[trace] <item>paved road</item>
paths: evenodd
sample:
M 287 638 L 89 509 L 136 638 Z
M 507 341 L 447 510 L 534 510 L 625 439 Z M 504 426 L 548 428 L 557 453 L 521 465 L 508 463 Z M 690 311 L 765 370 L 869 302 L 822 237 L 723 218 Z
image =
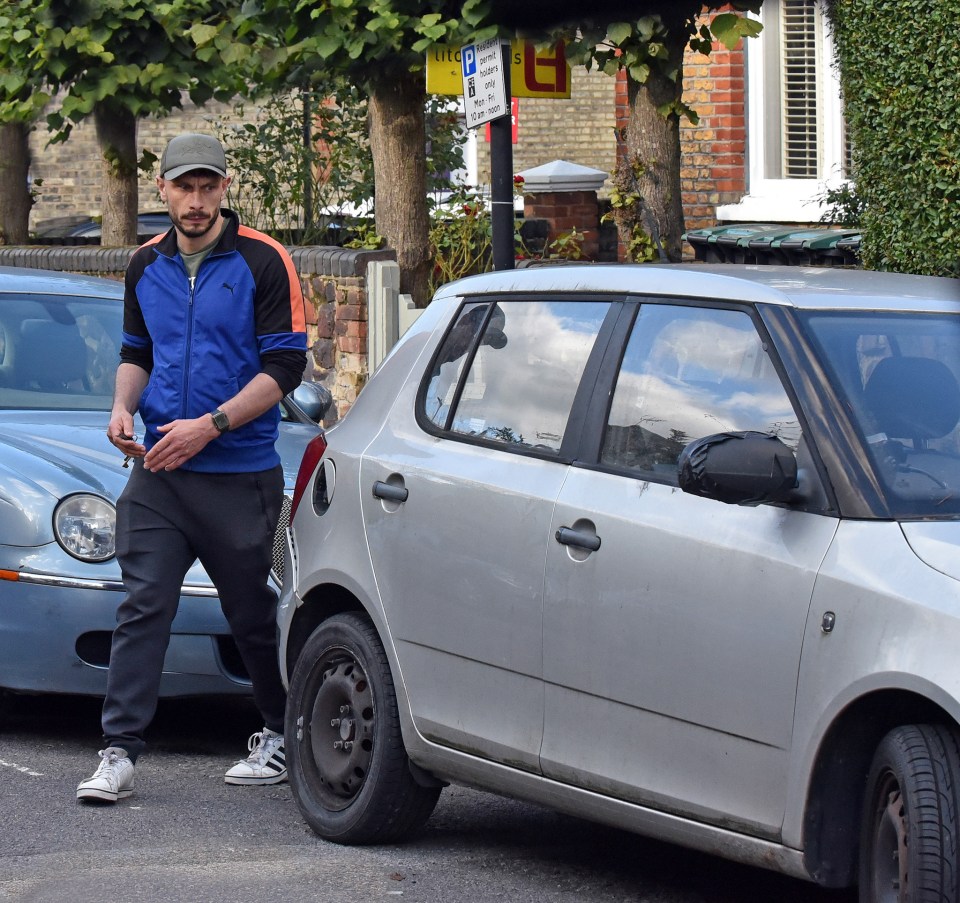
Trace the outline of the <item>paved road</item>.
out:
M 245 751 L 247 736 L 259 727 L 250 704 L 238 700 L 164 702 L 150 735 L 151 745 L 138 766 L 135 796 L 112 807 L 92 807 L 75 802 L 74 786 L 97 766 L 99 704 L 91 699 L 44 698 L 18 699 L 0 728 L 0 900 L 21 903 L 223 903 L 258 900 L 292 903 L 364 903 L 395 900 L 419 903 L 543 903 L 561 901 L 660 903 L 854 903 L 853 894 L 824 892 L 812 886 L 567 817 L 542 808 L 460 788 L 447 788 L 424 833 L 413 842 L 395 847 L 345 848 L 318 840 L 301 821 L 287 784 L 262 789 L 224 785 L 222 771 Z

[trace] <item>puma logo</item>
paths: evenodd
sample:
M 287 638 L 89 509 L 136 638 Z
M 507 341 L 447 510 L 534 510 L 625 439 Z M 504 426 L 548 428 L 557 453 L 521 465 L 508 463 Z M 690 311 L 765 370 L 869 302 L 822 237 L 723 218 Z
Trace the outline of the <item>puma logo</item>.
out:
M 233 295 L 235 286 L 224 282 L 221 287 L 228 289 L 230 291 L 231 295 Z

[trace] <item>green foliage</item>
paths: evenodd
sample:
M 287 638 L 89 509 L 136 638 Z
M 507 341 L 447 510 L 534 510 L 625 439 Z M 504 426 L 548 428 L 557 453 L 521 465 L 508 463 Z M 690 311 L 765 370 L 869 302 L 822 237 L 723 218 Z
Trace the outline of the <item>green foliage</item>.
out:
M 33 68 L 32 56 L 36 42 L 35 35 L 38 11 L 42 5 L 32 0 L 4 0 L 0 10 L 0 123 L 14 122 L 31 123 L 50 99 L 50 94 L 43 90 L 44 80 Z
M 844 183 L 837 187 L 826 189 L 817 199 L 826 206 L 819 222 L 849 228 L 860 228 L 862 223 L 864 208 L 862 198 L 851 183 Z
M 89 116 L 97 104 L 127 111 L 140 118 L 150 115 L 163 115 L 180 106 L 184 92 L 198 105 L 213 97 L 226 100 L 247 87 L 247 71 L 239 65 L 237 52 L 207 52 L 195 44 L 192 33 L 206 17 L 228 8 L 230 0 L 174 0 L 164 3 L 141 0 L 45 0 L 37 18 L 33 70 L 54 88 L 64 90 L 61 107 L 46 117 L 49 125 L 57 132 L 55 140 L 66 140 L 73 125 Z
M 492 235 L 491 218 L 483 197 L 469 187 L 462 187 L 452 192 L 444 205 L 436 207 L 430 231 L 430 241 L 434 259 L 434 267 L 429 287 L 431 295 L 441 285 L 465 276 L 486 271 L 492 268 Z
M 384 238 L 377 233 L 374 225 L 368 221 L 362 221 L 353 225 L 351 229 L 351 236 L 343 243 L 343 247 L 354 249 L 375 250 L 382 248 L 385 242 Z
M 649 3 L 650 12 L 634 20 L 617 22 L 599 22 L 595 25 L 561 29 L 553 36 L 567 41 L 566 55 L 568 60 L 591 69 L 594 65 L 611 76 L 623 68 L 634 83 L 645 85 L 654 73 L 677 85 L 677 97 L 657 108 L 661 116 L 684 116 L 694 123 L 698 122 L 696 113 L 681 100 L 679 91 L 682 78 L 682 50 L 686 46 L 709 56 L 715 39 L 731 50 L 742 38 L 756 36 L 763 29 L 759 22 L 733 12 L 725 12 L 715 16 L 710 23 L 696 24 L 703 9 L 715 9 L 729 6 L 738 11 L 759 12 L 762 0 L 736 0 L 732 3 L 713 1 L 704 3 L 676 3 L 666 12 L 663 4 Z
M 829 10 L 838 49 L 848 131 L 853 145 L 858 198 L 862 205 L 862 261 L 867 268 L 939 275 L 957 275 L 960 240 L 960 138 L 951 114 L 956 99 L 960 97 L 960 53 L 955 4 L 950 0 L 831 0 Z
M 292 80 L 298 83 L 307 75 L 335 71 L 349 76 L 354 83 L 365 85 L 371 80 L 389 78 L 393 72 L 423 69 L 427 48 L 438 43 L 454 44 L 496 36 L 497 28 L 485 22 L 490 9 L 487 0 L 456 2 L 449 0 L 330 0 L 320 3 L 315 0 L 261 0 L 239 4 L 239 10 L 224 8 L 205 19 L 203 27 L 194 27 L 189 35 L 201 51 L 209 48 L 220 57 L 234 54 L 255 65 L 258 77 L 272 83 Z
M 229 122 L 219 121 L 214 126 L 224 145 L 234 180 L 227 200 L 247 224 L 271 234 L 286 243 L 329 244 L 334 242 L 327 230 L 340 227 L 342 218 L 337 212 L 346 207 L 359 206 L 371 196 L 372 180 L 369 146 L 365 128 L 366 102 L 357 89 L 341 81 L 306 91 L 292 91 L 270 97 L 258 105 L 243 102 L 234 106 Z
M 431 294 L 441 285 L 470 275 L 489 271 L 493 268 L 492 249 L 492 219 L 486 199 L 482 193 L 468 186 L 461 186 L 450 193 L 443 203 L 435 205 L 430 233 L 430 237 L 434 258 L 434 268 L 430 283 Z M 584 233 L 576 228 L 558 235 L 544 247 L 531 247 L 521 235 L 518 221 L 514 237 L 516 260 L 579 260 L 583 258 Z M 515 193 L 523 194 L 523 178 L 517 175 L 514 179 Z
M 383 239 L 369 223 L 374 187 L 369 137 L 366 130 L 367 102 L 360 89 L 343 78 L 334 78 L 303 91 L 293 89 L 255 103 L 243 101 L 234 105 L 228 118 L 215 121 L 214 128 L 225 147 L 234 181 L 229 191 L 228 202 L 248 225 L 266 232 L 289 244 L 341 244 L 347 247 L 372 249 L 382 247 Z M 431 98 L 427 105 L 427 167 L 429 183 L 436 192 L 453 189 L 450 174 L 463 166 L 459 119 L 444 98 Z

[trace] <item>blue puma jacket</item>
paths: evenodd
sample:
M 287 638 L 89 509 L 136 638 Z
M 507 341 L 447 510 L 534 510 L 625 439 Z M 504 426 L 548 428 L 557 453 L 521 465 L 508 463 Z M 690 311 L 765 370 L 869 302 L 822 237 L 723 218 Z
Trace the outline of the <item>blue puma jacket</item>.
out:
M 175 420 L 200 417 L 232 398 L 261 371 L 273 377 L 285 395 L 299 384 L 307 361 L 304 305 L 299 279 L 289 255 L 277 241 L 240 223 L 233 211 L 222 210 L 226 225 L 213 251 L 202 261 L 192 285 L 181 257 L 174 228 L 137 249 L 127 269 L 121 361 L 138 365 L 150 374 L 138 407 L 145 426 L 144 444 L 148 450 L 162 437 L 157 428 Z M 207 472 L 253 472 L 271 468 L 281 461 L 275 448 L 280 415 L 277 405 L 256 419 L 224 434 L 183 465 L 184 469 Z

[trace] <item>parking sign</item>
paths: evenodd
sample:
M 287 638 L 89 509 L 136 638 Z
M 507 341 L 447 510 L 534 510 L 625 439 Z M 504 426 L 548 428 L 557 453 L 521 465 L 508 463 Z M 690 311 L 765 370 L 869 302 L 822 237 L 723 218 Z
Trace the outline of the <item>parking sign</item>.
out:
M 506 92 L 506 83 L 500 39 L 492 39 L 487 41 L 466 45 L 461 48 L 461 65 L 466 123 L 469 128 L 475 128 L 489 121 L 511 114 Z

